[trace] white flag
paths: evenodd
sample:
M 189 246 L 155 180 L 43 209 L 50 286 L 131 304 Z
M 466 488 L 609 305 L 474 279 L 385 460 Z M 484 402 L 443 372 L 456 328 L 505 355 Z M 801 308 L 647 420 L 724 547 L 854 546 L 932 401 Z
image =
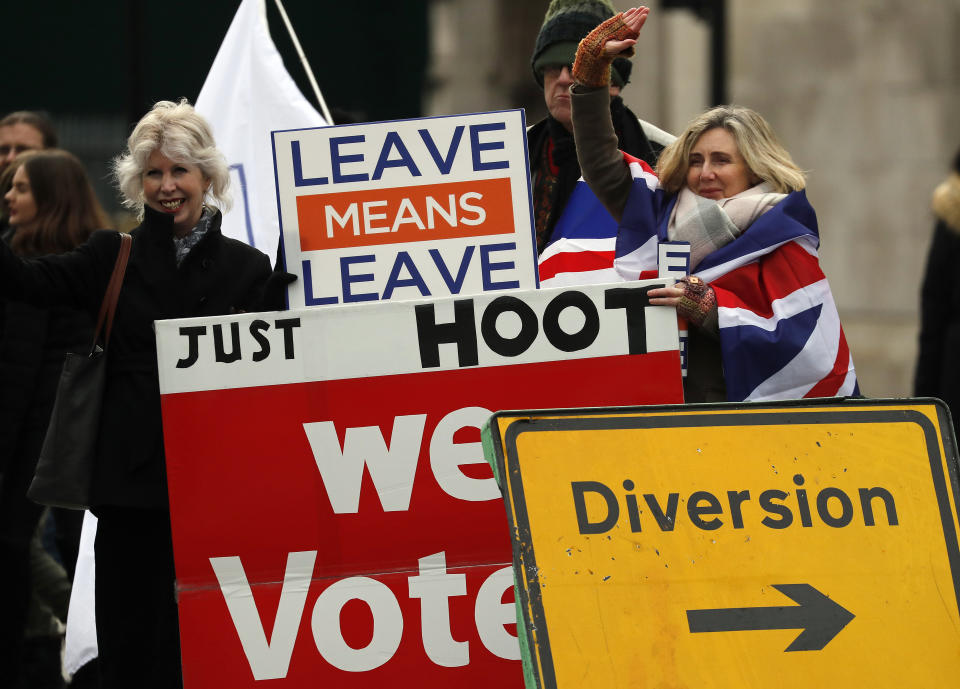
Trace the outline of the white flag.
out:
M 62 670 L 69 676 L 75 674 L 82 666 L 98 657 L 95 611 L 95 569 L 94 544 L 97 527 L 97 518 L 88 510 L 84 514 L 78 554 L 68 608 L 62 665 Z
M 269 33 L 264 0 L 242 0 L 194 106 L 210 123 L 219 148 L 225 155 L 231 170 L 233 208 L 224 215 L 222 230 L 224 235 L 238 239 L 257 248 L 274 260 L 279 240 L 279 227 L 271 135 L 271 131 L 323 126 L 327 123 L 304 97 L 286 70 Z

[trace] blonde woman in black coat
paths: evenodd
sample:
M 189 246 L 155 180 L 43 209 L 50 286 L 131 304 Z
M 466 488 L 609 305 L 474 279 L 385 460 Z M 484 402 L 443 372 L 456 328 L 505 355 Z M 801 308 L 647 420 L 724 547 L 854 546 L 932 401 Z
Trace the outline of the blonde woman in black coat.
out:
M 161 101 L 141 119 L 129 137 L 127 151 L 115 160 L 116 178 L 125 203 L 142 217 L 142 223 L 131 232 L 134 241 L 119 299 L 109 347 L 106 381 L 92 489 L 93 512 L 99 518 L 95 545 L 97 637 L 103 687 L 176 687 L 182 685 L 174 570 L 165 469 L 154 320 L 283 308 L 283 289 L 293 276 L 272 272 L 268 258 L 259 251 L 220 233 L 221 212 L 215 207 L 228 205 L 229 170 L 205 120 L 186 102 Z M 93 313 L 98 310 L 120 246 L 119 233 L 97 232 L 75 252 L 25 262 L 0 248 L 0 293 L 43 303 L 66 303 Z

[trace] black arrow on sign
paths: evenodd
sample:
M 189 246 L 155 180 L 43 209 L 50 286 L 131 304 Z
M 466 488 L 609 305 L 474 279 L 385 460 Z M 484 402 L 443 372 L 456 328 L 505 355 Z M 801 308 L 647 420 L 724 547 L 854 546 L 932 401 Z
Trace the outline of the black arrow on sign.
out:
M 796 651 L 821 650 L 853 619 L 854 615 L 808 584 L 781 584 L 773 587 L 796 602 L 797 606 L 780 606 L 749 608 L 687 610 L 690 633 L 784 629 L 803 629 L 802 633 L 786 648 L 785 652 Z

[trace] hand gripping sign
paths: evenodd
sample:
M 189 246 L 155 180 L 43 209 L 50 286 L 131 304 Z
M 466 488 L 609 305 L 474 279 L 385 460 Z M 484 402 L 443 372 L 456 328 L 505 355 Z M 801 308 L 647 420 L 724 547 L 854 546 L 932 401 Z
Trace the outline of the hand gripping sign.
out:
M 538 286 L 523 111 L 511 111 L 277 132 L 272 133 L 285 266 L 301 278 L 289 288 L 290 306 L 313 306 L 477 293 Z
M 664 281 L 546 290 L 157 322 L 158 351 L 186 689 L 215 686 L 256 687 L 265 679 L 284 687 L 347 686 L 521 686 L 509 534 L 502 499 L 479 444 L 479 429 L 494 410 L 519 407 L 645 404 L 682 399 L 675 311 L 647 305 L 646 291 Z

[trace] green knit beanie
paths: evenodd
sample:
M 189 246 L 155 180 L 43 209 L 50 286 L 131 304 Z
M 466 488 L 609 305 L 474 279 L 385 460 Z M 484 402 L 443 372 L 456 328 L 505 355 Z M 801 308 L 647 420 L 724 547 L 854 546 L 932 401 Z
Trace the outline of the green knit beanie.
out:
M 543 88 L 543 70 L 548 65 L 573 65 L 578 44 L 594 27 L 618 13 L 609 0 L 551 0 L 546 13 L 543 24 L 538 34 L 531 60 L 532 69 L 537 83 Z M 619 57 L 611 72 L 613 85 L 624 86 L 629 79 L 630 63 Z

